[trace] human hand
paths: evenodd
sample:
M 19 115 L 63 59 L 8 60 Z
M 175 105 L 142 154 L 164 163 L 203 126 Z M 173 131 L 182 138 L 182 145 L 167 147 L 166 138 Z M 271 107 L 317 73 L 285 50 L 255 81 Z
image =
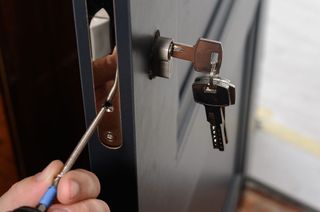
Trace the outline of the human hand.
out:
M 102 106 L 103 104 L 106 99 L 108 93 L 112 86 L 114 82 L 116 72 L 117 62 L 117 51 L 115 47 L 111 55 L 108 55 L 104 57 L 94 60 L 92 64 L 93 68 L 94 85 L 95 89 L 96 104 L 98 111 Z
M 50 207 L 48 211 L 49 212 L 110 212 L 109 208 L 105 202 L 96 198 L 100 192 L 100 184 L 98 178 L 91 172 L 81 169 L 77 169 L 67 172 L 61 179 L 58 186 L 57 195 L 57 202 Z M 4 194 L 0 198 L 0 211 L 8 211 L 13 210 L 22 206 L 36 207 L 40 199 L 52 183 L 54 178 L 59 172 L 63 166 L 62 162 L 57 160 L 52 162 L 41 172 L 33 176 L 24 179 L 16 183 Z

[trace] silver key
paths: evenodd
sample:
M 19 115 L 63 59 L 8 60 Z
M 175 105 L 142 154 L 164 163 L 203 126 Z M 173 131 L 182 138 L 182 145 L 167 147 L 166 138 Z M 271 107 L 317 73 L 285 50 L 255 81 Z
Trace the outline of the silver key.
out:
M 189 61 L 191 61 L 193 64 L 194 69 L 199 72 L 205 72 L 209 73 L 212 69 L 212 61 L 213 57 L 218 56 L 215 65 L 214 69 L 216 70 L 216 74 L 219 74 L 219 72 L 222 60 L 222 46 L 220 42 L 212 40 L 201 38 L 200 38 L 194 46 L 191 46 L 186 44 L 173 42 L 173 47 L 172 49 L 171 56 L 177 58 Z
M 223 133 L 225 133 L 224 128 L 225 123 L 224 122 L 223 107 L 218 107 L 205 105 L 206 114 L 207 116 L 207 120 L 210 124 L 210 129 L 212 137 L 213 148 L 218 149 L 221 151 L 224 151 L 224 143 L 226 140 L 226 135 Z
M 206 76 L 197 77 L 192 87 L 194 99 L 197 103 L 204 104 L 206 112 L 207 120 L 210 124 L 210 129 L 212 137 L 213 147 L 222 151 L 224 150 L 224 143 L 228 143 L 228 141 L 225 124 L 225 107 L 231 105 L 235 103 L 235 86 L 228 81 L 222 79 L 217 76 L 206 75 Z

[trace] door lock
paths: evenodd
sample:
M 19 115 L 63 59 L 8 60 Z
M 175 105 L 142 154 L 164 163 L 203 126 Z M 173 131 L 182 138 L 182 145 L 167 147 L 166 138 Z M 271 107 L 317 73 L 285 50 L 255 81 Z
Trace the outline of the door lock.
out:
M 152 52 L 151 68 L 150 73 L 150 78 L 157 76 L 166 78 L 170 78 L 170 59 L 173 57 L 192 62 L 194 70 L 200 72 L 207 74 L 196 78 L 192 86 L 193 95 L 195 102 L 204 105 L 208 122 L 210 123 L 210 132 L 211 132 L 213 148 L 224 152 L 224 144 L 228 143 L 227 132 L 225 122 L 225 107 L 235 104 L 235 87 L 229 80 L 221 78 L 219 74 L 222 61 L 222 46 L 220 42 L 201 38 L 198 40 L 194 46 L 180 43 L 174 42 L 172 38 L 161 37 L 159 31 L 157 31 L 155 37 Z
M 174 42 L 172 38 L 169 38 L 160 36 L 159 29 L 155 35 L 152 51 L 152 55 L 150 73 L 150 78 L 153 78 L 157 76 L 166 78 L 170 78 L 171 73 L 170 62 L 172 56 L 179 59 L 186 60 L 192 62 L 194 69 L 199 72 L 210 73 L 212 69 L 212 64 L 213 58 L 216 58 L 215 65 L 216 74 L 219 74 L 219 70 L 221 65 L 222 59 L 222 46 L 220 42 L 203 38 L 198 39 L 198 40 L 194 46 L 176 42 Z

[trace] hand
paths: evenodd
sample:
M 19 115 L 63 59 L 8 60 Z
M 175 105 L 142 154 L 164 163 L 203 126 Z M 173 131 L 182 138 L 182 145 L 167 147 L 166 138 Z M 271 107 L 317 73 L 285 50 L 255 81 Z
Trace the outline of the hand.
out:
M 93 61 L 92 65 L 94 78 L 94 82 L 95 88 L 97 88 L 104 85 L 106 81 L 111 80 L 112 80 L 116 77 L 115 76 L 117 65 L 117 52 L 116 48 L 114 48 L 112 54 L 97 59 Z
M 99 110 L 103 104 L 106 99 L 108 93 L 112 86 L 114 82 L 117 64 L 117 51 L 115 47 L 112 54 L 95 60 L 92 65 L 93 67 L 93 73 L 94 81 L 95 93 L 97 110 Z
M 50 207 L 48 211 L 51 212 L 57 211 L 66 212 L 110 212 L 109 208 L 104 201 L 96 199 L 100 191 L 100 184 L 98 178 L 91 172 L 81 169 L 73 170 L 67 173 L 62 177 L 58 186 L 57 198 L 57 202 Z M 41 197 L 52 183 L 54 178 L 59 172 L 63 166 L 62 162 L 57 160 L 52 162 L 41 172 L 33 176 L 24 179 L 16 183 L 4 194 L 0 198 L 0 211 L 10 211 L 22 206 L 36 207 Z

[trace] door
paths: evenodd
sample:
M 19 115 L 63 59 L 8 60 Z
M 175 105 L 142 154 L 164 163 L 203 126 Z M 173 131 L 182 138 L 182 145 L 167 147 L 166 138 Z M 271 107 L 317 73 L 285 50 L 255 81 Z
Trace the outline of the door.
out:
M 120 80 L 120 87 L 123 147 L 117 150 L 111 150 L 103 146 L 95 136 L 89 144 L 89 152 L 91 167 L 101 180 L 102 188 L 101 197 L 107 201 L 112 211 L 207 211 L 234 210 L 241 183 L 245 136 L 246 116 L 242 114 L 248 101 L 246 85 L 252 83 L 247 78 L 254 69 L 248 65 L 248 58 L 252 59 L 253 52 L 248 49 L 255 41 L 252 36 L 257 23 L 256 18 L 259 4 L 259 0 L 241 1 L 214 1 L 178 0 L 174 1 L 134 0 L 130 1 L 113 1 L 113 8 Z M 213 149 L 211 137 L 203 106 L 195 103 L 192 97 L 191 85 L 198 74 L 193 71 L 190 62 L 171 60 L 171 79 L 158 78 L 150 79 L 148 74 L 150 70 L 150 58 L 154 36 L 157 29 L 164 37 L 171 37 L 176 41 L 193 44 L 201 37 L 218 40 L 223 43 L 224 55 L 220 75 L 231 80 L 237 87 L 237 98 L 236 105 L 226 108 L 226 118 L 229 141 L 223 153 Z M 92 84 L 90 50 L 86 15 L 87 9 L 84 1 L 73 1 L 83 97 L 87 124 L 95 117 L 95 111 Z

